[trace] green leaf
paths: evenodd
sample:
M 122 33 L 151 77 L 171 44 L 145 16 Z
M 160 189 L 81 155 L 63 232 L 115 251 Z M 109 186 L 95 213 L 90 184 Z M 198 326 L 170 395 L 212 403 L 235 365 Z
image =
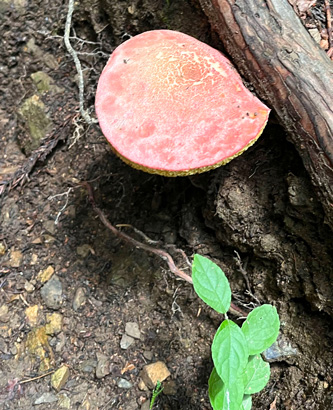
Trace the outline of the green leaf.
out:
M 242 329 L 247 341 L 249 354 L 252 355 L 259 354 L 272 345 L 276 341 L 279 331 L 280 323 L 278 314 L 274 306 L 266 304 L 256 308 L 248 315 L 246 321 L 242 324 Z
M 209 384 L 209 396 L 211 404 L 214 410 L 240 410 L 242 404 L 243 396 L 244 396 L 243 391 L 242 383 L 234 383 L 229 387 L 224 384 L 216 371 L 215 367 L 214 367 L 210 376 L 208 384 Z
M 270 367 L 268 363 L 264 361 L 260 355 L 254 355 L 256 356 L 251 356 L 243 374 L 243 378 L 245 389 L 245 394 L 251 394 L 256 393 L 260 391 L 265 387 L 269 380 L 270 374 Z
M 195 254 L 192 266 L 192 276 L 194 289 L 198 295 L 204 302 L 215 310 L 220 313 L 225 313 L 229 310 L 231 301 L 231 292 L 228 280 L 222 270 L 214 263 L 210 260 L 200 255 Z
M 220 326 L 215 335 L 212 345 L 212 356 L 215 367 L 218 374 L 226 386 L 230 386 L 236 383 L 238 377 L 244 370 L 248 362 L 248 350 L 245 336 L 240 328 L 235 323 L 230 320 L 225 320 Z
M 209 398 L 213 409 L 221 409 L 223 408 L 224 396 L 225 396 L 224 385 L 221 379 L 218 375 L 216 371 L 215 366 L 212 371 L 208 382 L 208 386 Z
M 244 395 L 242 405 L 243 406 L 242 410 L 251 410 L 252 406 L 252 399 L 251 395 Z

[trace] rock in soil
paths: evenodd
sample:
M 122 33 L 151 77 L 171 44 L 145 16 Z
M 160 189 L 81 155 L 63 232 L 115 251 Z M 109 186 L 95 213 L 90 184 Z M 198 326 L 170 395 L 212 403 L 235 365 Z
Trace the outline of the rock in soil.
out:
M 47 393 L 43 393 L 34 403 L 36 405 L 42 404 L 45 403 L 53 403 L 57 401 L 57 396 L 50 392 L 45 392 Z
M 117 386 L 120 388 L 125 389 L 129 389 L 133 386 L 132 383 L 125 379 L 121 378 L 119 378 L 117 382 Z
M 60 280 L 57 276 L 53 276 L 42 288 L 41 291 L 41 295 L 43 300 L 47 307 L 48 307 L 55 310 L 59 309 L 62 304 L 63 300 L 63 293 L 62 284 Z
M 153 389 L 158 381 L 161 382 L 165 380 L 166 378 L 170 376 L 170 373 L 164 362 L 160 361 L 144 366 L 143 370 L 141 371 L 140 376 L 146 385 L 151 389 Z
M 135 322 L 127 322 L 125 326 L 125 331 L 127 335 L 132 337 L 136 339 L 140 339 L 141 335 L 138 324 Z
M 51 384 L 54 389 L 58 392 L 64 387 L 68 379 L 70 374 L 69 370 L 67 366 L 61 366 L 51 377 Z
M 110 362 L 108 356 L 105 355 L 98 352 L 96 353 L 97 359 L 96 377 L 99 379 L 100 379 L 104 377 L 110 373 Z
M 81 287 L 79 287 L 76 291 L 73 302 L 73 310 L 77 312 L 81 306 L 82 307 L 86 302 L 86 293 L 85 288 Z
M 128 334 L 124 334 L 121 339 L 120 344 L 121 349 L 125 350 L 129 348 L 134 342 L 135 341 L 133 337 L 126 335 Z

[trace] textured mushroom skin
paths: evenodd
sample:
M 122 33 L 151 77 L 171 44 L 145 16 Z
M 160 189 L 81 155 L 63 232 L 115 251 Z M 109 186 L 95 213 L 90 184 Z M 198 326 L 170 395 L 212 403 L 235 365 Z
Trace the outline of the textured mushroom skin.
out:
M 270 110 L 245 88 L 240 77 L 231 64 L 220 52 L 201 42 L 185 34 L 167 30 L 157 30 L 143 33 L 125 42 L 113 52 L 99 80 L 96 97 L 96 111 L 102 131 L 117 154 L 132 166 L 149 172 L 167 175 L 183 175 L 206 171 L 228 162 L 254 143 L 261 133 L 267 121 Z

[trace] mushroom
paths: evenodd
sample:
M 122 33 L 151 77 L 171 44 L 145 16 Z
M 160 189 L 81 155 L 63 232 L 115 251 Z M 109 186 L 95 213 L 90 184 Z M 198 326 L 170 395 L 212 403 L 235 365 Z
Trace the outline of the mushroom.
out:
M 252 145 L 261 134 L 267 122 L 270 110 L 251 93 L 243 84 L 241 78 L 227 58 L 218 51 L 188 35 L 179 32 L 167 30 L 155 30 L 142 33 L 126 41 L 114 51 L 102 73 L 98 83 L 96 98 L 96 111 L 101 129 L 117 155 L 130 165 L 144 171 L 168 176 L 189 175 L 210 170 L 227 163 Z

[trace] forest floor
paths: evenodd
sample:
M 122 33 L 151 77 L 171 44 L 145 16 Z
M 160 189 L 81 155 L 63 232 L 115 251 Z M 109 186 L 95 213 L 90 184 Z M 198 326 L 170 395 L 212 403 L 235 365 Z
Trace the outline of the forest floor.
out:
M 97 125 L 86 126 L 78 114 L 77 76 L 72 59 L 63 45 L 63 33 L 67 10 L 62 1 L 0 1 L 0 107 L 1 153 L 0 186 L 2 195 L 0 229 L 0 409 L 79 409 L 92 410 L 123 409 L 148 409 L 152 392 L 141 383 L 140 374 L 145 365 L 161 361 L 171 374 L 163 383 L 164 390 L 155 403 L 155 409 L 210 409 L 207 388 L 212 365 L 210 347 L 215 332 L 222 318 L 207 307 L 197 298 L 191 285 L 173 276 L 164 261 L 115 237 L 102 223 L 94 211 L 83 182 L 88 182 L 95 190 L 96 202 L 112 223 L 130 225 L 160 243 L 156 246 L 170 252 L 181 269 L 190 275 L 190 268 L 177 248 L 182 249 L 190 258 L 197 252 L 212 256 L 219 246 L 213 231 L 206 227 L 200 209 L 205 202 L 205 187 L 189 178 L 172 179 L 143 173 L 127 166 L 114 156 Z M 312 311 L 307 305 L 264 299 L 260 290 L 260 303 L 275 303 L 280 311 L 285 335 L 278 346 L 284 353 L 271 362 L 272 376 L 267 388 L 254 399 L 253 409 L 281 410 L 304 409 L 327 410 L 333 408 L 332 372 L 332 321 L 327 315 Z M 92 30 L 82 24 L 84 15 L 79 13 L 76 22 L 80 38 L 72 39 L 73 45 L 87 54 L 78 55 L 86 68 L 86 107 L 92 107 L 96 82 L 112 48 L 90 43 Z M 246 285 L 242 274 L 229 272 L 232 288 L 237 290 L 236 298 L 244 305 Z M 121 227 L 122 231 L 143 240 L 131 227 Z M 225 249 L 236 268 L 238 262 L 233 250 Z M 219 261 L 228 275 L 228 262 Z M 195 203 L 195 212 L 188 210 Z M 214 178 L 214 170 L 208 174 Z

